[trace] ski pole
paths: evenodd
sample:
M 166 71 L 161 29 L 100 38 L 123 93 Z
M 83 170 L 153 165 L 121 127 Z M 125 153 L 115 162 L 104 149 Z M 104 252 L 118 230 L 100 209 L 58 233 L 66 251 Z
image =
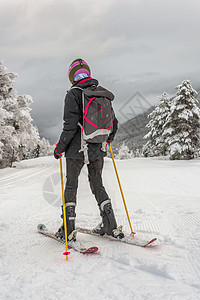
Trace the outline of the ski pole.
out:
M 112 149 L 110 144 L 108 143 L 109 148 L 111 155 L 115 171 L 119 186 L 123 201 L 127 216 L 131 231 L 131 235 L 134 237 L 135 232 L 133 232 L 133 231 L 129 215 L 125 199 L 122 188 L 119 177 L 116 165 L 113 154 Z
M 65 238 L 66 252 L 62 253 L 65 255 L 66 255 L 66 261 L 68 261 L 68 255 L 71 253 L 69 252 L 68 251 L 67 234 L 67 229 L 66 214 L 65 201 L 64 190 L 63 179 L 62 162 L 62 156 L 60 159 L 60 166 L 61 182 L 62 195 L 63 209 L 63 216 L 64 224 Z

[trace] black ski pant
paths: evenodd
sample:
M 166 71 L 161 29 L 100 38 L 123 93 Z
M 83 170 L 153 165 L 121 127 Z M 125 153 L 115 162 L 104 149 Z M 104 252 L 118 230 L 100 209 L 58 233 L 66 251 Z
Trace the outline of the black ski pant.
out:
M 77 159 L 66 158 L 66 177 L 67 179 L 65 189 L 65 202 L 66 204 L 70 202 L 76 204 L 76 200 L 78 185 L 78 178 L 82 169 L 84 165 L 84 161 Z M 90 185 L 91 190 L 95 197 L 98 204 L 99 205 L 104 201 L 108 199 L 109 199 L 109 197 L 104 188 L 102 180 L 102 171 L 104 162 L 103 158 L 100 158 L 90 163 L 87 165 L 88 171 L 88 177 Z

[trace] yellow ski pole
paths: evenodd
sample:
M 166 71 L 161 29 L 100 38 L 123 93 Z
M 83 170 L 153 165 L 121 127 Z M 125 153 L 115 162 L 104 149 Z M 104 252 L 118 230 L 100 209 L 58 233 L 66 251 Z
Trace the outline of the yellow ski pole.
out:
M 64 224 L 65 238 L 66 252 L 63 253 L 63 255 L 66 255 L 66 261 L 68 261 L 68 255 L 71 253 L 69 252 L 68 251 L 67 234 L 67 229 L 66 214 L 65 201 L 64 190 L 63 179 L 62 162 L 62 156 L 60 159 L 60 166 L 61 182 L 62 195 L 63 209 L 63 216 Z
M 112 149 L 110 144 L 108 144 L 112 159 L 115 171 L 119 186 L 123 201 L 127 216 L 131 231 L 131 235 L 134 237 L 135 232 L 133 232 L 133 231 L 129 215 L 125 199 L 121 185 L 117 169 L 113 154 Z

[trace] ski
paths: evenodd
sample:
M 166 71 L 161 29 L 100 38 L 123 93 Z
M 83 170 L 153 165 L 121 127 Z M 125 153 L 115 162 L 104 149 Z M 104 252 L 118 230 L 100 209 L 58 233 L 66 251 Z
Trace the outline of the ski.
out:
M 133 237 L 135 238 L 128 236 L 123 237 L 125 238 L 119 239 L 111 236 L 105 235 L 100 235 L 94 232 L 92 231 L 94 230 L 79 227 L 75 229 L 80 233 L 89 234 L 98 237 L 100 237 L 108 239 L 112 241 L 115 241 L 132 245 L 137 246 L 144 247 L 148 247 L 152 246 L 152 242 L 153 244 L 157 239 L 158 238 L 153 238 L 149 240 L 141 240 L 136 237 L 137 238 Z
M 98 248 L 94 246 L 95 247 L 90 247 L 88 248 L 82 245 L 80 242 L 77 241 L 73 242 L 75 241 L 70 242 L 69 240 L 68 244 L 68 248 L 70 249 L 74 249 L 74 250 L 83 254 L 90 254 L 94 253 L 98 251 Z M 43 235 L 47 237 L 49 237 L 59 242 L 60 243 L 65 244 L 65 241 L 56 237 L 54 233 L 50 232 L 44 224 L 38 224 L 37 229 L 38 232 Z

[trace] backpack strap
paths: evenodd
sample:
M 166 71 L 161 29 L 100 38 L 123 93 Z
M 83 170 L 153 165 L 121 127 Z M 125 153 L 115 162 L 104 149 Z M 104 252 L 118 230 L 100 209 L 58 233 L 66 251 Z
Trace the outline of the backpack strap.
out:
M 78 122 L 79 127 L 80 125 L 81 131 L 81 150 L 80 148 L 79 152 L 83 152 L 84 156 L 84 162 L 85 164 L 89 164 L 88 148 L 88 145 L 86 141 L 84 140 L 83 135 L 82 129 L 82 125 Z
M 82 126 L 78 121 L 78 124 L 76 125 L 80 126 L 81 130 L 81 147 L 79 151 L 79 152 L 83 152 L 84 156 L 84 162 L 85 164 L 89 164 L 88 148 L 88 145 L 86 141 L 85 142 L 83 135 Z M 70 88 L 73 89 L 80 89 L 82 92 L 82 103 L 84 109 L 84 96 L 83 89 L 79 87 L 73 86 L 75 87 Z
M 76 86 L 72 86 L 69 91 L 72 89 L 79 89 L 83 91 L 83 88 Z
M 107 141 L 103 142 L 102 143 L 101 151 L 106 152 L 107 152 L 106 148 L 107 144 Z

